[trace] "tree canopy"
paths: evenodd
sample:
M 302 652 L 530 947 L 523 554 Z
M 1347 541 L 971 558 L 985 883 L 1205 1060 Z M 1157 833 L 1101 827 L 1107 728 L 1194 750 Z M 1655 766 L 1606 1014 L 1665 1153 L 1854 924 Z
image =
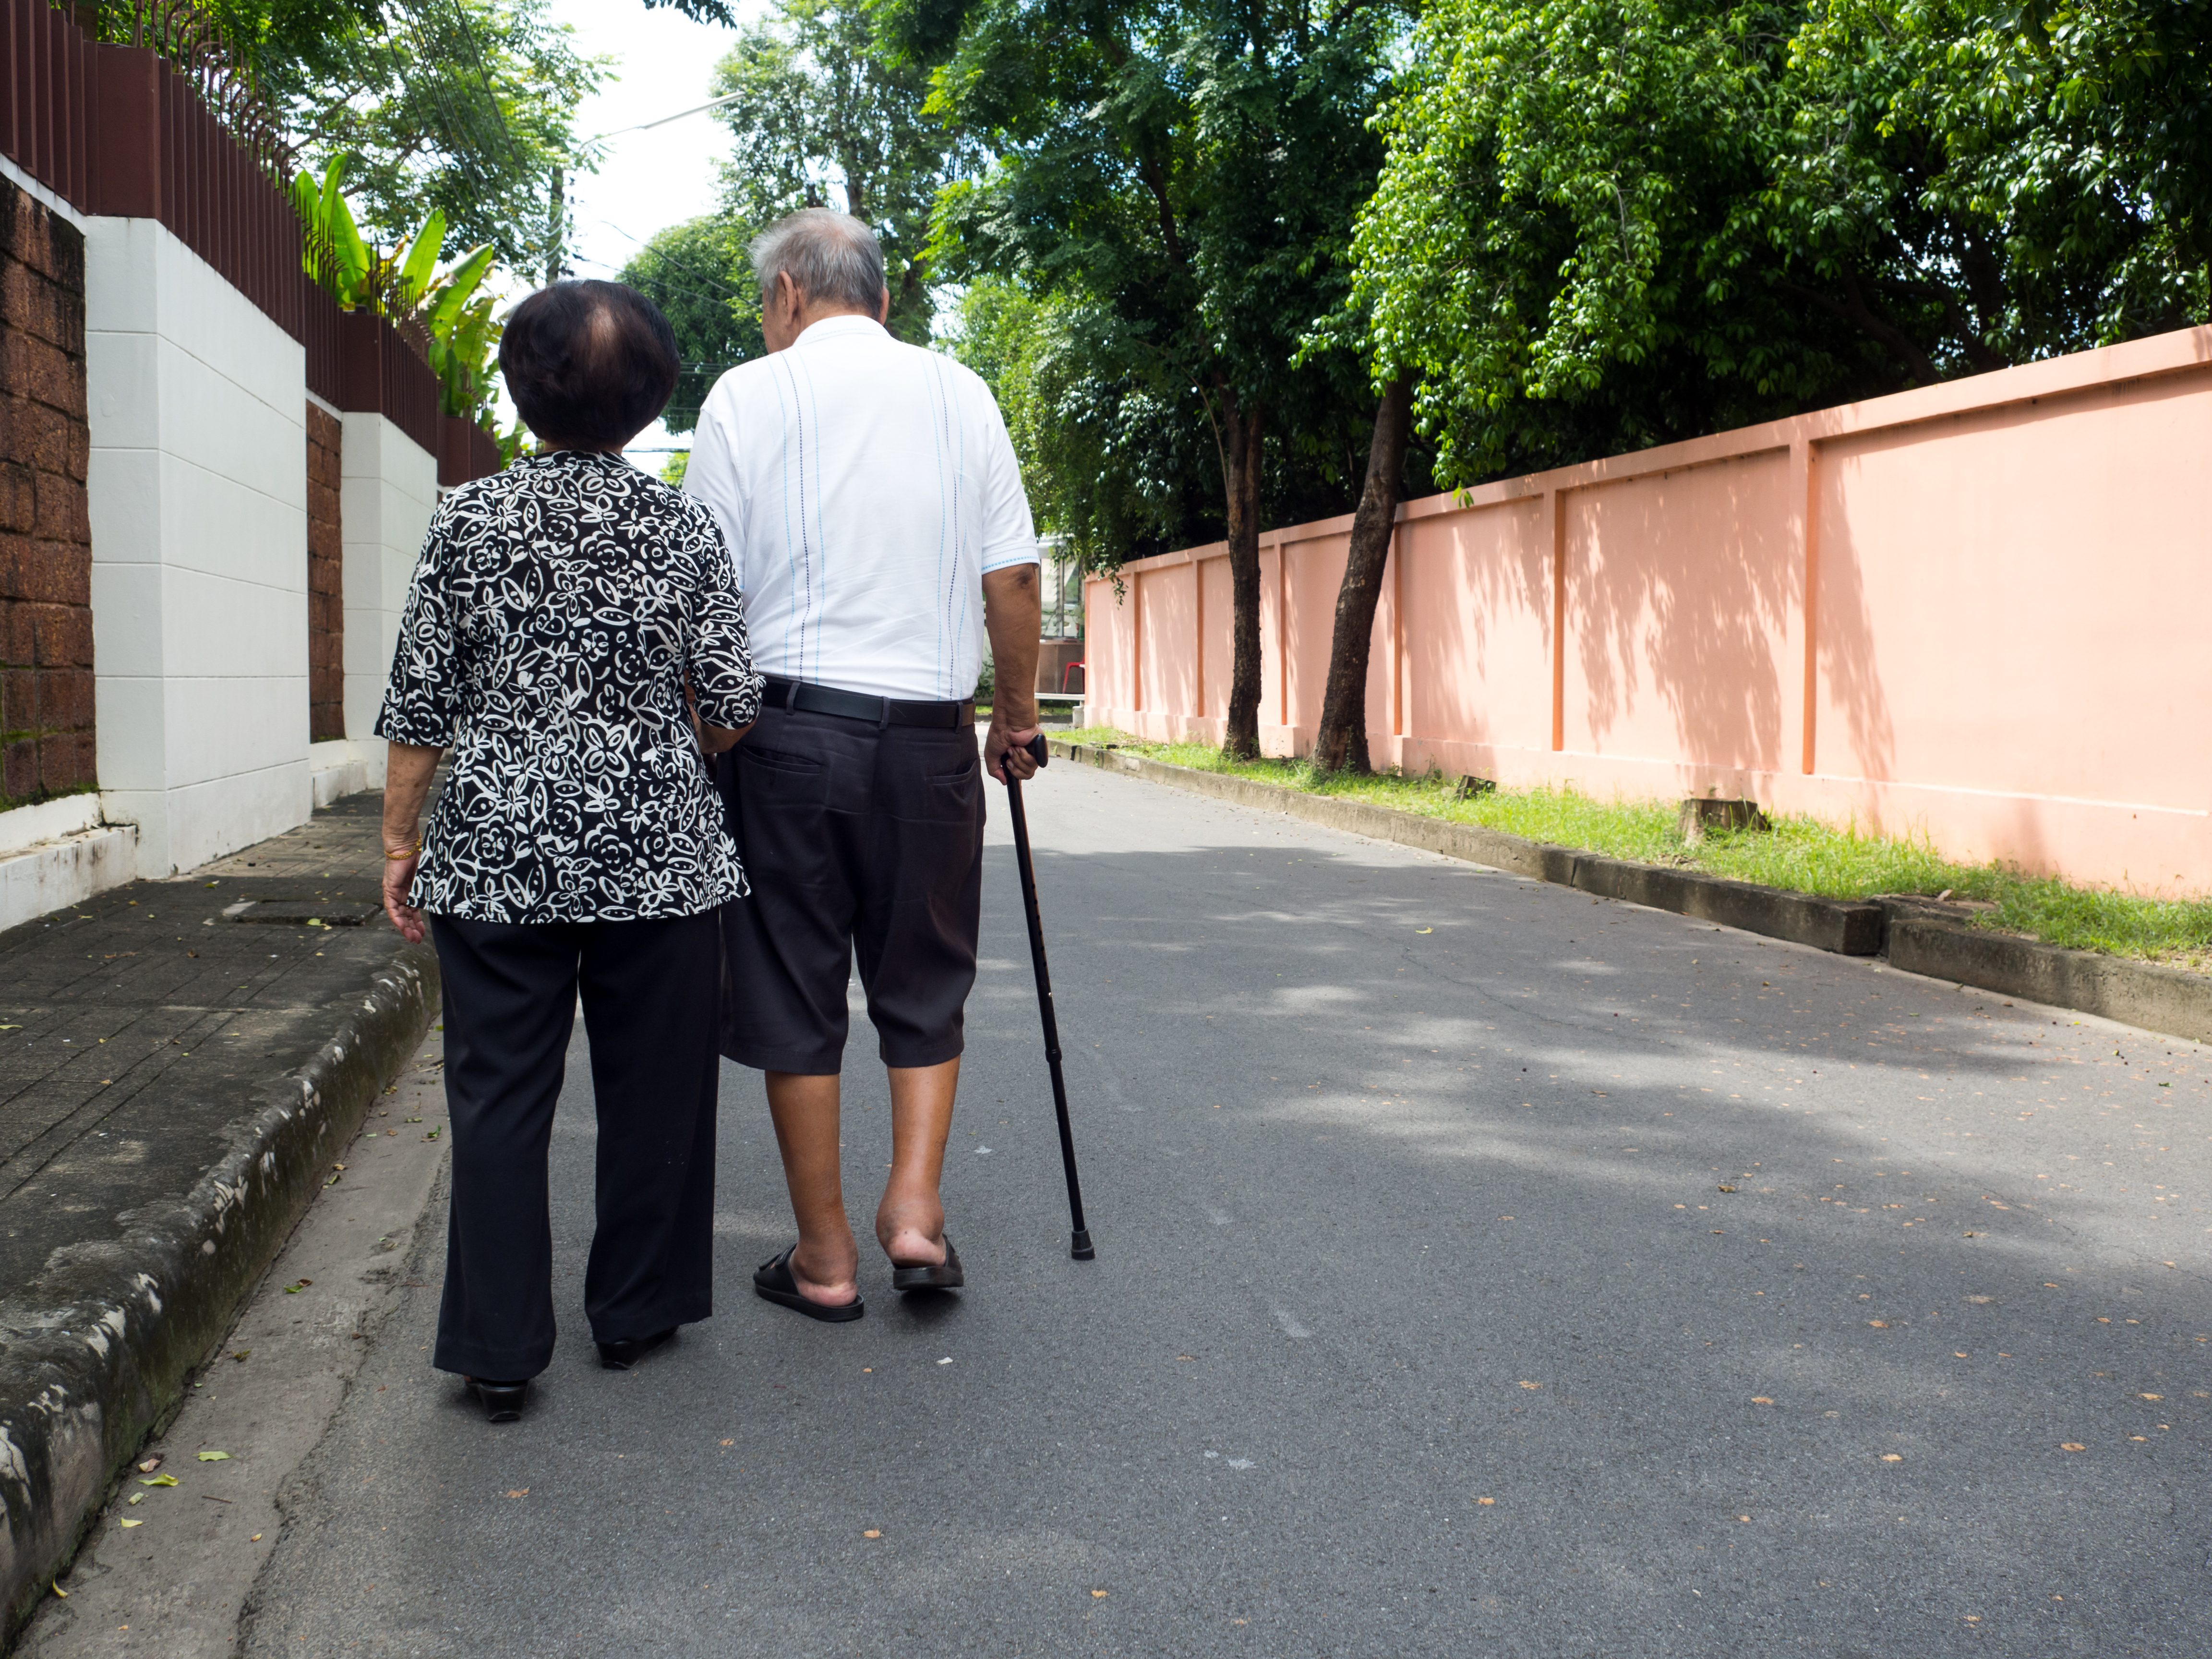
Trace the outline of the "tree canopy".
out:
M 338 160 L 365 232 L 389 246 L 437 210 L 461 244 L 490 243 L 502 264 L 520 271 L 541 269 L 555 237 L 554 181 L 556 171 L 576 165 L 574 117 L 580 103 L 602 80 L 605 66 L 575 52 L 566 27 L 551 21 L 547 0 L 199 0 L 297 149 L 303 164 L 318 172 Z M 129 29 L 128 11 L 145 0 L 110 0 L 103 27 Z
M 2212 121 L 2204 9 L 2145 0 L 2095 0 L 2068 12 L 1969 0 L 1436 0 L 1419 22 L 1407 78 L 1379 122 L 1390 151 L 1357 235 L 1358 284 L 1376 363 L 1424 372 L 1418 418 L 1440 441 L 1440 477 L 1451 483 L 1618 451 L 2181 325 L 2205 317 Z

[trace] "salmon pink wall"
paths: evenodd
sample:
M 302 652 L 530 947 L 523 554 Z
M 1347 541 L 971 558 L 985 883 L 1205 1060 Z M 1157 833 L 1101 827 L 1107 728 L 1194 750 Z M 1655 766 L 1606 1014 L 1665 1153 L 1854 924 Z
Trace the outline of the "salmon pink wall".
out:
M 2212 654 L 2202 644 L 2212 592 L 2212 330 L 2197 328 L 1403 506 L 1372 639 L 1368 732 L 1376 763 L 1656 799 L 1717 793 L 1896 834 L 1923 833 L 1945 852 L 2152 892 L 2212 891 Z M 1231 671 L 1231 583 L 1224 545 L 1143 560 L 1086 587 L 1088 718 L 1154 738 L 1221 738 Z M 1314 740 L 1350 526 L 1348 518 L 1270 532 L 1261 538 L 1262 748 L 1304 754 Z

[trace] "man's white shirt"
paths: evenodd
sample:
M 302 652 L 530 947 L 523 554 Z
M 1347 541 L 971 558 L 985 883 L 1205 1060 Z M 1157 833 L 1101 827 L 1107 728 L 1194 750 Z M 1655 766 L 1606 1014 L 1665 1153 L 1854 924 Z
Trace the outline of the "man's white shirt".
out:
M 734 368 L 720 378 L 702 410 L 684 483 L 719 520 L 737 567 L 757 669 L 767 674 L 904 700 L 960 700 L 974 694 L 984 644 L 981 580 L 985 572 L 1038 561 L 1032 519 L 1002 416 L 984 381 L 950 356 L 898 342 L 872 319 L 845 314 L 812 324 L 788 349 Z

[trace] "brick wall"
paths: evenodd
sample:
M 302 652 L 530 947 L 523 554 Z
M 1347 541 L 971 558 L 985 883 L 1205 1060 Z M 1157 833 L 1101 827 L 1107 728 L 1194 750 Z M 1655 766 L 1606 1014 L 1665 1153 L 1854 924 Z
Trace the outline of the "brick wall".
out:
M 308 659 L 311 740 L 344 738 L 343 540 L 340 507 L 342 422 L 312 402 L 306 408 L 308 503 L 307 518 Z
M 91 547 L 86 479 L 89 446 L 86 392 L 84 240 L 82 233 L 4 178 L 0 178 L 0 809 L 96 786 L 93 636 L 89 601 Z

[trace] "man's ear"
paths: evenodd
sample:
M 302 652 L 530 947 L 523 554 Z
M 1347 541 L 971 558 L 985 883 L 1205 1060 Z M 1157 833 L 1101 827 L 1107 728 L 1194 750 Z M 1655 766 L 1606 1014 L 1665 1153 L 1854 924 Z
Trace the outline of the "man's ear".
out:
M 887 325 L 890 300 L 890 293 L 887 285 L 881 290 L 881 296 L 877 319 L 880 325 Z

